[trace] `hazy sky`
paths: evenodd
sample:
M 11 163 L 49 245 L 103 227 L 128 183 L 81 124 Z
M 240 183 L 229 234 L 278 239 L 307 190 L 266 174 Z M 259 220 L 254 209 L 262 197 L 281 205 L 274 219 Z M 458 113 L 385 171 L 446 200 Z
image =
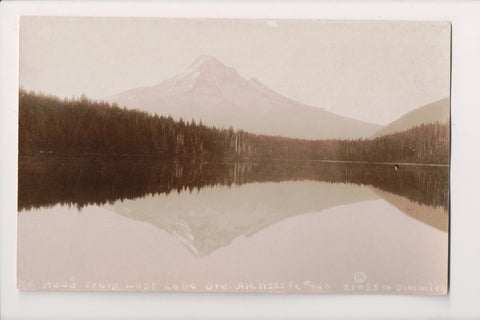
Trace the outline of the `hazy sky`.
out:
M 443 22 L 355 22 L 299 20 L 218 20 L 180 19 L 35 17 L 22 17 L 20 25 L 20 83 L 24 88 L 62 96 L 86 94 L 92 98 L 103 98 L 131 88 L 156 84 L 173 76 L 183 70 L 202 54 L 212 55 L 247 78 L 255 77 L 274 90 L 292 99 L 339 114 L 374 123 L 385 124 L 418 107 L 449 96 L 450 80 L 450 24 Z

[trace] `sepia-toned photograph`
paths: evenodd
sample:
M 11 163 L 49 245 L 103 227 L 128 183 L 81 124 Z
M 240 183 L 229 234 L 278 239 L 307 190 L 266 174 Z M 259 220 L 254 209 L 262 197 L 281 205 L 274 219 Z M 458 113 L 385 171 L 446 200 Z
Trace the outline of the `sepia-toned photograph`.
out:
M 19 290 L 301 293 L 419 295 L 444 295 L 448 293 L 450 197 L 450 86 L 451 24 L 441 21 L 371 21 L 74 17 L 22 16 L 19 23 L 17 285 Z

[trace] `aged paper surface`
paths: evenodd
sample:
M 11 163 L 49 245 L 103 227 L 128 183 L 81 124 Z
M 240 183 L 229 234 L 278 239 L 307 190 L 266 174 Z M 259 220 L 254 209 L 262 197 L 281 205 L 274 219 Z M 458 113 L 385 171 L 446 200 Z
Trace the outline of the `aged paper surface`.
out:
M 22 290 L 180 291 L 429 294 L 446 294 L 448 279 L 450 112 L 450 24 L 442 22 L 360 22 L 336 21 L 32 17 L 20 18 L 20 53 L 18 193 L 18 288 Z

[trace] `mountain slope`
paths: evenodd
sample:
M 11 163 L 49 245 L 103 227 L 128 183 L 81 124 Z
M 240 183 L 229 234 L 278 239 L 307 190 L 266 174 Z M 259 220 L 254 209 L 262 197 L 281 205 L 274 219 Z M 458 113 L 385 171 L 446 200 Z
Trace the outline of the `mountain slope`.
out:
M 166 116 L 170 115 L 176 119 L 201 121 L 205 124 L 220 127 L 232 127 L 258 134 L 265 134 L 308 139 L 347 138 L 367 137 L 382 127 L 381 126 L 360 121 L 327 112 L 322 109 L 305 105 L 280 95 L 255 79 L 248 80 L 241 77 L 234 69 L 224 65 L 213 57 L 202 55 L 191 65 L 178 75 L 154 86 L 135 88 L 107 98 L 108 102 L 115 102 L 122 106 L 144 110 Z
M 435 123 L 435 122 L 444 123 L 448 122 L 450 111 L 450 101 L 448 97 L 429 104 L 409 112 L 376 132 L 372 137 L 373 138 L 397 132 L 403 131 L 422 124 Z

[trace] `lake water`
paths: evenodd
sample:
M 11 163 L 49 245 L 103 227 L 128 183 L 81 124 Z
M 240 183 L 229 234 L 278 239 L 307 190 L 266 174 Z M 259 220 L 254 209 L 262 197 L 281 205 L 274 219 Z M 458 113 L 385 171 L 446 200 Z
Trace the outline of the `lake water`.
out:
M 346 293 L 431 294 L 446 294 L 448 279 L 448 167 L 402 166 L 396 170 L 390 165 L 343 164 L 300 162 L 274 162 L 231 164 L 153 164 L 146 161 L 117 160 L 113 162 L 104 160 L 37 159 L 19 159 L 18 266 L 18 287 L 25 290 L 111 290 Z

